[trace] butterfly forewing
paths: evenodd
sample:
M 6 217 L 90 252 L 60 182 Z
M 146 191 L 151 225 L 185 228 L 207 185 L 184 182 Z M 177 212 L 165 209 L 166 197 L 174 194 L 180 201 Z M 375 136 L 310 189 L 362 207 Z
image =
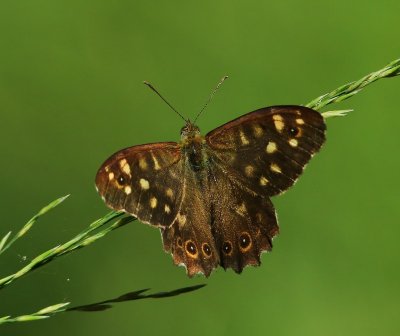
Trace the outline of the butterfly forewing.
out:
M 310 159 L 321 147 L 325 139 L 326 126 L 321 114 L 309 108 L 298 106 L 276 106 L 261 109 L 251 112 L 216 129 L 207 134 L 206 139 L 211 149 L 211 155 L 217 164 L 229 175 L 251 190 L 263 196 L 272 196 L 283 192 L 293 185 Z
M 177 143 L 168 142 L 135 146 L 124 149 L 114 154 L 103 163 L 96 176 L 96 187 L 107 205 L 115 210 L 122 210 L 136 217 L 143 222 L 160 227 L 169 226 L 176 216 L 177 208 L 182 198 L 182 179 L 183 163 L 180 148 Z

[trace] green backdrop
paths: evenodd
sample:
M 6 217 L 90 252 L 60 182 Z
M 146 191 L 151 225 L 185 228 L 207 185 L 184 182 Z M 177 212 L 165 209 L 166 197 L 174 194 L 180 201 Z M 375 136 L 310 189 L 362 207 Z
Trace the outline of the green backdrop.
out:
M 277 104 L 302 104 L 340 85 L 378 69 L 399 56 L 399 1 L 242 1 L 66 1 L 2 1 L 0 5 L 0 191 L 1 209 L 0 236 L 17 229 L 36 211 L 53 199 L 71 193 L 69 200 L 44 217 L 31 232 L 0 258 L 1 277 L 20 268 L 42 251 L 70 239 L 92 221 L 108 211 L 94 189 L 94 176 L 100 164 L 114 151 L 134 144 L 178 140 L 182 121 L 141 82 L 149 79 L 186 116 L 193 116 L 200 108 L 217 81 L 226 73 L 230 76 L 199 121 L 203 133 L 256 108 Z M 203 289 L 176 297 L 125 302 L 103 312 L 91 313 L 74 312 L 57 315 L 45 321 L 0 326 L 0 335 L 218 335 L 396 335 L 399 331 L 400 288 L 399 205 L 399 100 L 400 78 L 381 80 L 346 102 L 325 109 L 355 109 L 348 117 L 328 120 L 327 142 L 320 154 L 316 156 L 294 188 L 273 200 L 279 215 L 281 234 L 275 239 L 273 252 L 262 256 L 262 267 L 248 268 L 240 275 L 219 269 L 208 279 L 201 277 L 187 279 L 183 268 L 174 267 L 170 256 L 163 252 L 158 230 L 135 222 L 112 233 L 91 246 L 53 262 L 19 280 L 0 292 L 0 316 L 26 314 L 55 303 L 69 301 L 74 305 L 95 302 L 145 288 L 157 292 L 206 283 Z

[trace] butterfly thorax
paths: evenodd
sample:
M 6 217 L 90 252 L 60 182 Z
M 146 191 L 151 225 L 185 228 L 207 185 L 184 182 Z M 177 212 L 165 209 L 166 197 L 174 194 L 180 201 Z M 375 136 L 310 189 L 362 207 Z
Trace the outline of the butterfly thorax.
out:
M 201 135 L 199 127 L 195 125 L 188 120 L 186 124 L 181 130 L 181 139 L 180 143 L 182 153 L 187 160 L 188 164 L 193 171 L 198 171 L 204 169 L 207 161 L 206 152 L 204 149 L 205 142 L 205 138 Z

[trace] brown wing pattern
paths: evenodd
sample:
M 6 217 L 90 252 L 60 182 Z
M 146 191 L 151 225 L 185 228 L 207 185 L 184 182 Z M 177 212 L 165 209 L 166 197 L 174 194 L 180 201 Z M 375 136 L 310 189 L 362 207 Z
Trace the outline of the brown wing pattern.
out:
M 214 130 L 207 134 L 206 140 L 212 151 L 215 162 L 226 170 L 226 174 L 237 180 L 246 187 L 260 195 L 272 196 L 283 192 L 293 185 L 310 159 L 321 147 L 325 140 L 326 125 L 321 114 L 309 108 L 298 106 L 276 106 L 256 110 L 230 122 Z
M 200 152 L 194 151 L 190 142 L 183 144 L 190 148 L 183 150 L 182 144 L 172 143 L 159 143 L 131 147 L 115 153 L 102 165 L 96 176 L 96 187 L 108 206 L 116 210 L 123 210 L 144 222 L 160 228 L 165 251 L 170 252 L 176 265 L 185 265 L 189 277 L 201 272 L 207 276 L 219 265 L 239 273 L 248 265 L 259 265 L 261 252 L 272 250 L 272 239 L 279 231 L 275 210 L 269 197 L 283 192 L 293 185 L 310 159 L 321 147 L 325 139 L 326 126 L 321 115 L 312 109 L 298 106 L 277 106 L 262 109 L 249 113 L 218 128 L 207 134 Z M 192 163 L 194 152 L 195 156 L 196 164 Z
M 107 205 L 114 210 L 122 210 L 136 217 L 143 222 L 159 227 L 167 226 L 172 223 L 177 213 L 182 197 L 182 179 L 183 169 L 180 148 L 177 143 L 168 142 L 136 146 L 124 149 L 114 154 L 103 163 L 96 176 L 96 187 Z
M 183 179 L 183 193 L 179 211 L 172 225 L 161 229 L 162 239 L 163 237 L 164 250 L 172 254 L 175 265 L 184 265 L 190 277 L 196 274 L 202 273 L 209 277 L 212 270 L 217 267 L 220 261 L 219 251 L 216 247 L 211 225 L 213 220 L 212 203 L 210 186 L 208 182 L 208 172 L 204 170 L 202 171 L 194 171 L 189 168 L 187 158 L 185 158 L 185 167 Z
M 177 216 L 172 226 L 161 229 L 165 251 L 171 253 L 175 264 L 185 266 L 190 277 L 201 272 L 207 276 L 219 265 L 225 268 L 232 268 L 235 272 L 240 273 L 246 265 L 259 265 L 261 252 L 272 250 L 272 239 L 278 232 L 278 227 L 274 207 L 269 199 L 257 195 L 231 180 L 219 166 L 211 164 L 208 169 L 197 173 L 189 169 L 185 170 L 182 202 Z
M 213 178 L 213 211 L 214 217 L 211 224 L 216 246 L 220 256 L 220 263 L 223 268 L 232 268 L 235 272 L 240 273 L 248 265 L 257 266 L 261 264 L 260 256 L 263 251 L 270 251 L 272 248 L 272 239 L 279 231 L 275 210 L 272 203 L 269 198 L 265 198 L 250 191 L 239 184 L 222 170 L 220 167 L 213 166 L 211 171 Z

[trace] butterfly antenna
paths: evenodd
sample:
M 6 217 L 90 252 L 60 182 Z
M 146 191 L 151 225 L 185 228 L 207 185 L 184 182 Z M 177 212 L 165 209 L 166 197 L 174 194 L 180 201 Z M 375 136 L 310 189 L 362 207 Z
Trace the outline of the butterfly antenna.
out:
M 188 121 L 171 105 L 157 90 L 152 84 L 146 81 L 142 82 L 146 85 L 160 97 L 171 109 L 175 112 L 186 122 Z
M 223 83 L 228 77 L 229 76 L 224 76 L 217 85 L 211 93 L 208 99 L 201 110 L 200 111 L 195 118 L 193 123 L 195 123 L 198 118 L 208 105 L 211 101 L 214 95 L 218 90 Z

